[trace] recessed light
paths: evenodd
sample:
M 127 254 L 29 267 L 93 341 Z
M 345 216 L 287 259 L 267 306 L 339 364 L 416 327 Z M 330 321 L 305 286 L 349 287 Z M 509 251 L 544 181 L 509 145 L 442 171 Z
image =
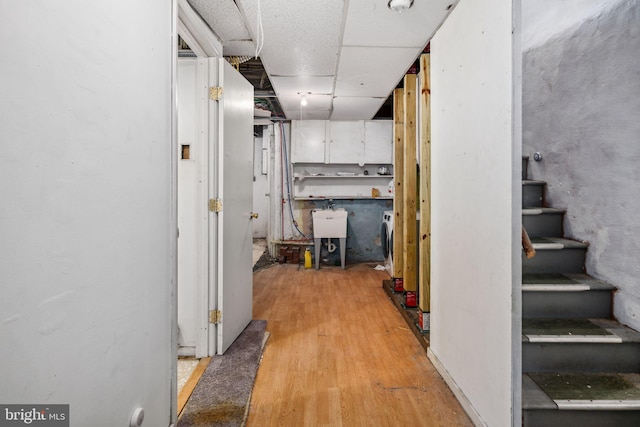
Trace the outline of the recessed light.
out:
M 389 0 L 388 5 L 388 6 L 391 10 L 401 12 L 410 8 L 413 4 L 414 0 Z

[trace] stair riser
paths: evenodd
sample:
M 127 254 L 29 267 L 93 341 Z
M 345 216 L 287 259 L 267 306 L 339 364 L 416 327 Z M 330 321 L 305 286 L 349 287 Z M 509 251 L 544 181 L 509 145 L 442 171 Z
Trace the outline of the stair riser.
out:
M 523 158 L 522 161 L 522 180 L 526 180 L 528 175 L 528 159 Z
M 522 349 L 522 363 L 524 372 L 608 372 L 631 373 L 640 371 L 640 344 L 636 343 L 605 344 L 601 343 L 531 343 L 523 342 Z
M 544 185 L 523 185 L 522 190 L 522 207 L 543 207 L 543 193 Z
M 572 427 L 614 427 L 636 427 L 640 426 L 640 411 L 589 411 L 547 410 L 525 410 L 523 413 L 523 427 L 549 427 L 553 426 Z
M 534 273 L 584 273 L 584 265 L 586 252 L 585 248 L 567 248 L 559 250 L 536 250 L 536 256 L 528 260 L 523 254 L 522 269 L 523 274 Z
M 612 294 L 610 290 L 599 290 L 597 291 L 565 292 L 554 292 L 538 291 L 534 292 L 528 291 L 522 293 L 522 316 L 525 318 L 610 318 L 611 314 Z
M 548 214 L 535 215 L 523 215 L 522 218 L 523 224 L 526 229 L 529 236 L 532 237 L 563 237 L 563 214 Z

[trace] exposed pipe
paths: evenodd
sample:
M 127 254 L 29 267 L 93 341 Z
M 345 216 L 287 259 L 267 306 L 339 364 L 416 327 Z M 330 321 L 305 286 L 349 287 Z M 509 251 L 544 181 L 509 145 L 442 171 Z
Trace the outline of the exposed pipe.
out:
M 280 124 L 280 130 L 281 134 L 280 137 L 281 159 L 281 217 L 281 240 L 284 240 L 284 206 L 285 202 L 284 195 L 284 162 L 283 157 L 282 140 L 283 136 L 282 135 L 283 131 L 282 122 Z
M 297 223 L 294 218 L 291 199 L 291 185 L 289 173 L 289 164 L 287 150 L 286 141 L 286 137 L 284 131 L 284 126 L 283 122 L 280 122 L 282 142 L 282 150 L 284 153 L 284 158 L 285 162 L 283 166 L 286 168 L 287 195 L 287 199 L 289 206 L 289 210 L 292 222 L 295 228 L 300 235 L 306 238 L 307 237 L 299 228 Z M 283 196 L 284 194 L 284 188 L 283 190 Z M 284 232 L 283 237 L 284 239 Z

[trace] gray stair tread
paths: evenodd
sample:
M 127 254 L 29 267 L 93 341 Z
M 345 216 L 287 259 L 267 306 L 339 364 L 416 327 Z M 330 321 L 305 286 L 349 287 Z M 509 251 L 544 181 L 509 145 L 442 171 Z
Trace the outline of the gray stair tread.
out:
M 552 214 L 564 214 L 567 210 L 562 209 L 543 207 L 530 207 L 528 208 L 522 208 L 522 215 L 527 215 L 527 216 L 531 215 Z
M 576 290 L 588 291 L 589 290 L 613 290 L 616 288 L 608 283 L 596 279 L 588 275 L 584 274 L 534 273 L 526 273 L 522 275 L 523 291 L 553 291 L 554 289 L 560 291 L 571 291 L 572 287 Z
M 553 409 L 540 395 L 540 391 L 547 395 L 560 409 L 575 409 L 579 407 L 586 409 L 600 409 L 617 410 L 640 409 L 640 374 L 634 373 L 529 373 L 523 377 L 523 409 Z M 536 389 L 528 382 L 526 389 L 524 379 L 527 375 L 539 387 Z M 541 407 L 544 403 L 546 407 Z
M 613 320 L 605 319 L 522 319 L 522 338 L 523 342 L 554 342 L 558 343 L 571 342 L 588 342 L 608 344 L 635 343 L 640 343 L 640 333 L 622 325 Z
M 538 180 L 523 180 L 522 183 L 523 186 L 531 185 L 536 186 L 545 185 L 546 183 L 546 181 Z
M 589 246 L 585 243 L 573 240 L 563 238 L 549 237 L 531 237 L 531 241 L 533 245 L 536 250 L 546 250 L 548 249 L 555 250 L 563 248 L 568 249 L 581 249 L 586 248 Z
M 522 378 L 522 409 L 540 409 L 553 410 L 557 409 L 557 406 L 553 400 L 525 373 Z
M 622 338 L 624 342 L 629 342 L 640 343 L 640 333 L 626 326 L 622 325 L 616 321 L 608 319 L 590 319 L 592 323 L 604 328 L 613 334 L 618 336 Z

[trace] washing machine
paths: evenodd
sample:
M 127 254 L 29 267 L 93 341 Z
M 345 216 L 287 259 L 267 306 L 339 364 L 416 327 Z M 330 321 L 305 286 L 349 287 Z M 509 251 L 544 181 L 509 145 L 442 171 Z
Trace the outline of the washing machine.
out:
M 381 236 L 383 253 L 385 261 L 385 267 L 390 276 L 393 276 L 393 231 L 394 215 L 393 210 L 383 211 L 383 220 L 381 228 Z

